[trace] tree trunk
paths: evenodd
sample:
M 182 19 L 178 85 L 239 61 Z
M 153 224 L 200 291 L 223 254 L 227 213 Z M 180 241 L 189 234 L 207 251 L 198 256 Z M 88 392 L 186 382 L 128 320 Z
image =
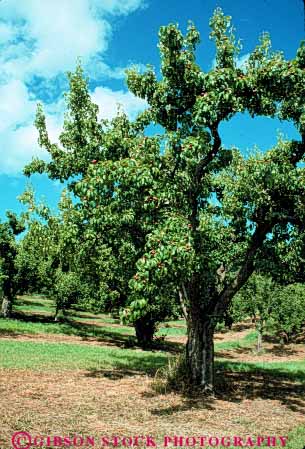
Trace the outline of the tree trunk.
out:
M 214 327 L 210 320 L 201 320 L 199 316 L 196 320 L 193 319 L 188 322 L 188 339 L 186 349 L 186 359 L 190 377 L 191 385 L 198 388 L 206 393 L 212 393 L 214 388 L 214 341 L 213 343 Z
M 57 322 L 64 320 L 65 316 L 65 310 L 61 308 L 56 308 L 55 316 L 54 317 L 54 321 Z
M 12 309 L 13 303 L 12 298 L 10 298 L 6 296 L 4 296 L 2 302 L 1 311 L 1 315 L 5 318 L 10 318 L 12 314 Z
M 229 330 L 231 330 L 234 322 L 233 318 L 232 318 L 228 312 L 227 311 L 224 315 L 224 319 L 225 325 Z
M 257 333 L 258 331 L 257 340 L 257 352 L 260 352 L 262 349 L 262 340 L 263 328 L 263 324 L 259 321 L 257 325 Z
M 137 340 L 140 346 L 144 348 L 149 347 L 152 343 L 154 334 L 156 329 L 156 325 L 154 321 L 149 318 L 144 316 L 144 317 L 139 318 L 135 323 L 135 328 Z

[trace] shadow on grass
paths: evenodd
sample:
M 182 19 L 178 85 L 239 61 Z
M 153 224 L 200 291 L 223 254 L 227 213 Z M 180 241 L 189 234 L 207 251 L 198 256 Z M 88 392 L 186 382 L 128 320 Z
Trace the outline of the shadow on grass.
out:
M 154 409 L 150 410 L 151 414 L 157 416 L 169 416 L 178 413 L 193 410 L 203 410 L 201 409 L 209 410 L 213 410 L 214 406 L 213 404 L 214 400 L 205 398 L 185 397 L 183 403 L 176 405 L 162 408 Z
M 244 354 L 257 354 L 255 346 L 241 346 L 239 342 L 235 342 L 237 343 L 230 348 L 226 348 L 222 349 L 221 347 L 216 348 L 216 356 L 222 358 L 229 359 L 235 359 L 237 354 L 241 355 Z M 284 362 L 286 357 L 295 355 L 299 354 L 297 350 L 291 347 L 282 345 L 278 345 L 270 348 L 266 348 L 262 347 L 262 354 L 279 357 L 282 357 Z M 269 361 L 272 362 L 272 359 Z M 259 360 L 256 361 L 259 363 Z
M 54 318 L 54 314 L 49 313 L 51 312 L 39 313 L 31 312 L 31 314 L 26 313 L 26 312 L 14 310 L 13 314 L 12 315 L 12 319 L 14 319 L 29 323 L 55 323 Z
M 49 312 L 51 310 L 52 312 L 53 308 L 55 311 L 55 307 L 49 304 L 42 304 L 41 302 L 37 302 L 24 300 L 19 300 L 15 302 L 14 307 L 38 307 L 42 309 L 44 308 L 48 309 L 45 311 Z
M 94 314 L 89 312 L 72 309 L 71 308 L 68 312 L 68 316 L 77 319 L 79 318 L 91 320 L 98 320 L 102 321 L 106 318 L 100 314 Z M 107 317 L 108 322 L 115 324 L 120 324 L 120 320 L 115 318 Z
M 232 331 L 235 332 L 240 332 L 245 330 L 249 330 L 252 329 L 253 331 L 254 326 L 252 322 L 250 321 L 248 322 L 238 323 L 234 323 L 232 327 Z
M 272 367 L 261 368 L 252 363 L 236 363 L 228 361 L 216 361 L 215 366 L 216 376 L 214 396 L 207 397 L 198 390 L 186 391 L 182 393 L 184 399 L 183 403 L 177 406 L 161 408 L 152 410 L 151 413 L 158 416 L 171 415 L 183 411 L 194 409 L 213 409 L 217 400 L 240 403 L 244 400 L 253 400 L 258 399 L 279 401 L 291 411 L 305 415 L 305 395 L 305 372 L 301 369 L 297 369 L 293 371 L 289 371 L 279 367 L 274 368 Z M 145 393 L 148 397 L 165 394 L 154 391 Z M 179 389 L 168 389 L 168 393 L 173 390 L 179 393 Z
M 300 413 L 305 414 L 305 401 L 300 398 L 305 398 L 305 373 L 303 369 L 295 369 L 290 371 L 280 367 L 259 367 L 253 363 L 242 363 L 226 361 L 218 361 L 216 364 L 216 397 L 226 400 L 236 402 L 240 402 L 245 399 L 263 399 L 278 400 L 287 407 L 293 411 Z
M 47 316 L 43 314 L 33 314 L 29 315 L 19 311 L 15 311 L 12 318 L 29 324 L 34 323 L 53 325 L 50 329 L 42 329 L 42 332 L 48 334 L 62 334 L 70 336 L 79 336 L 85 341 L 94 338 L 99 342 L 110 342 L 118 346 L 130 347 L 136 345 L 136 340 L 134 336 L 126 334 L 118 328 L 118 333 L 107 328 L 101 328 L 103 327 L 78 322 L 67 318 L 57 322 L 54 321 L 54 316 Z M 14 336 L 21 335 L 27 331 L 18 331 L 18 329 L 6 329 L 0 331 L 2 335 L 4 334 Z M 29 331 L 31 334 L 31 330 L 29 327 Z
M 298 354 L 298 351 L 293 348 L 283 345 L 277 345 L 270 348 L 263 348 L 263 349 L 266 354 L 271 354 L 280 357 L 286 357 L 292 355 Z
M 67 322 L 75 332 L 76 335 L 81 336 L 84 341 L 85 341 L 91 337 L 95 337 L 98 342 L 105 342 L 111 343 L 124 348 L 139 348 L 135 335 L 126 334 L 117 327 L 117 332 L 112 330 L 107 326 L 104 328 L 100 326 L 89 325 L 72 320 L 67 320 Z M 164 351 L 172 353 L 176 353 L 180 352 L 183 345 L 178 343 L 173 342 L 169 342 L 159 341 L 157 338 L 151 345 L 146 348 L 149 351 L 156 350 L 160 351 Z
M 12 330 L 0 329 L 0 337 L 9 338 L 16 338 L 23 335 L 21 332 L 19 332 Z
M 114 329 L 109 326 L 103 327 L 79 322 L 70 318 L 66 318 L 58 322 L 54 322 L 54 316 L 49 316 L 37 313 L 29 315 L 23 312 L 15 311 L 12 318 L 16 319 L 29 324 L 33 323 L 48 324 L 50 328 L 41 329 L 41 333 L 52 334 L 62 334 L 70 336 L 78 336 L 85 342 L 93 339 L 102 344 L 104 343 L 124 348 L 139 348 L 135 335 L 124 333 L 125 331 L 118 326 Z M 168 352 L 174 354 L 178 354 L 183 346 L 181 343 L 161 341 L 157 338 L 147 350 L 151 351 L 154 350 Z M 39 329 L 34 332 L 30 329 L 21 331 L 17 329 L 0 329 L 0 335 L 16 338 L 28 332 L 34 335 L 39 333 Z
M 305 373 L 304 369 L 295 369 L 291 371 L 280 366 L 274 366 L 278 362 L 275 362 L 273 366 L 267 367 L 269 366 L 263 367 L 258 366 L 259 362 L 255 363 L 239 362 L 234 362 L 223 360 L 215 362 L 215 369 L 218 377 L 223 376 L 234 373 L 239 374 L 244 374 L 250 376 L 259 376 L 262 380 L 271 381 L 274 379 L 277 381 L 298 382 L 303 383 L 302 388 L 305 388 Z M 267 389 L 269 385 L 265 385 Z M 289 362 L 287 364 L 289 367 Z
M 220 349 L 215 351 L 215 356 L 218 358 L 223 358 L 231 360 L 236 360 L 236 354 L 233 353 L 232 349 L 230 350 L 222 350 Z M 236 349 L 233 350 L 236 351 Z
M 88 377 L 92 377 L 96 378 L 103 377 L 111 378 L 113 380 L 119 380 L 125 377 L 141 375 L 145 374 L 149 376 L 154 376 L 157 370 L 166 365 L 168 358 L 167 354 L 159 353 L 160 354 L 140 352 L 142 353 L 135 353 L 135 355 L 123 353 L 121 354 L 113 354 L 111 355 L 114 365 L 114 369 L 90 369 L 86 375 Z
M 304 344 L 305 342 L 305 330 L 297 334 L 289 340 L 289 342 L 284 343 L 283 340 L 282 336 L 278 334 L 270 335 L 272 334 L 264 335 L 264 341 L 268 342 L 269 343 L 277 344 L 281 347 L 285 347 L 286 345 L 293 344 Z

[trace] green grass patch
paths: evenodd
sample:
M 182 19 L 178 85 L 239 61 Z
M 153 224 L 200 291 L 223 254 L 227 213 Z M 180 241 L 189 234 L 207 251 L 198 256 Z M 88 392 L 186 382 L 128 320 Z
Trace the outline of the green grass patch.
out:
M 96 314 L 74 308 L 68 310 L 66 315 L 67 319 L 63 322 L 54 322 L 53 318 L 55 311 L 54 302 L 41 295 L 25 295 L 16 299 L 14 310 L 18 319 L 10 320 L 0 319 L 0 334 L 9 334 L 13 335 L 20 334 L 59 334 L 73 336 L 79 336 L 85 338 L 94 338 L 107 341 L 113 340 L 115 343 L 127 341 L 131 338 L 135 339 L 135 332 L 133 326 L 127 326 L 119 325 L 119 320 L 110 316 L 109 314 Z M 156 334 L 157 337 L 177 337 L 186 336 L 186 323 L 184 319 L 172 320 L 161 324 Z M 251 331 L 244 337 L 238 340 L 215 343 L 215 350 L 232 350 L 242 348 L 254 348 L 256 343 L 257 335 L 256 331 Z
M 130 336 L 134 335 L 134 329 L 126 326 L 109 326 L 103 327 L 78 323 L 72 320 L 61 323 L 62 322 L 47 322 L 33 321 L 28 317 L 26 321 L 17 319 L 6 319 L 0 318 L 0 334 L 12 334 L 12 336 L 18 334 L 56 334 L 71 335 L 83 337 L 102 337 L 113 334 L 114 335 Z
M 305 381 L 305 360 L 298 361 L 268 362 L 232 362 L 225 359 L 217 359 L 216 364 L 216 368 L 220 371 L 241 372 L 253 374 L 261 374 L 268 375 L 272 377 L 283 378 L 293 381 L 304 383 Z
M 158 336 L 186 336 L 186 328 L 180 327 L 160 327 L 157 333 L 155 334 Z
M 105 315 L 97 315 L 87 314 L 79 312 L 75 313 L 76 312 L 72 313 L 68 310 L 67 315 L 68 317 L 76 320 L 80 322 L 88 322 L 93 321 L 99 324 L 104 324 L 102 323 L 111 324 L 120 324 L 120 321 L 117 319 L 115 319 Z
M 257 333 L 256 331 L 252 331 L 247 334 L 247 335 L 240 339 L 232 341 L 230 341 L 215 343 L 215 349 L 218 350 L 226 350 L 242 348 L 249 348 L 254 347 L 255 344 L 257 340 Z
M 36 313 L 42 313 L 50 315 L 54 315 L 55 313 L 55 308 L 42 306 L 37 305 L 33 305 L 21 304 L 22 305 L 16 304 L 18 305 L 14 305 L 13 310 L 15 312 L 22 312 L 27 313 L 27 312 L 31 313 L 35 312 Z
M 76 316 L 68 318 L 63 322 L 57 322 L 53 321 L 52 317 L 44 316 L 33 316 L 25 314 L 18 319 L 6 319 L 0 318 L 0 334 L 11 334 L 12 336 L 20 334 L 58 334 L 83 337 L 84 338 L 89 337 L 108 341 L 112 339 L 117 340 L 117 339 L 126 340 L 130 337 L 135 338 L 135 331 L 133 327 L 129 326 L 111 326 L 115 320 L 109 317 L 100 315 L 99 321 L 95 319 L 96 323 L 88 324 L 88 317 L 84 317 L 80 318 Z M 228 350 L 238 348 L 252 347 L 256 340 L 256 332 L 253 331 L 240 340 L 217 343 L 215 346 L 216 350 Z M 168 337 L 175 336 L 186 336 L 186 329 L 182 327 L 161 327 L 156 334 L 157 337 L 164 336 Z M 108 324 L 103 327 L 103 323 Z M 105 318 L 108 318 L 107 323 Z
M 286 449 L 304 449 L 305 443 L 305 426 L 300 426 L 295 429 L 288 434 L 288 441 L 286 447 Z
M 103 370 L 108 369 L 113 369 L 132 370 L 149 373 L 153 373 L 167 362 L 168 356 L 166 353 L 126 349 L 123 350 L 91 345 L 68 344 L 62 343 L 25 342 L 9 340 L 0 340 L 0 365 L 2 368 L 44 370 L 73 369 Z

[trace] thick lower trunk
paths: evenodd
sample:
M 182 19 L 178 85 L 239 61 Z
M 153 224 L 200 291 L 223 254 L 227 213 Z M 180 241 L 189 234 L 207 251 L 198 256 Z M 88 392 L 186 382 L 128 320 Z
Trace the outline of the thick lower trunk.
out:
M 6 296 L 4 296 L 2 302 L 1 311 L 1 315 L 5 318 L 10 318 L 12 314 L 12 312 L 13 300 L 10 298 Z
M 186 350 L 186 359 L 190 377 L 191 385 L 194 387 L 199 387 L 203 392 L 212 393 L 214 388 L 214 344 L 213 340 L 214 328 L 211 321 L 193 320 L 188 323 L 188 338 Z
M 140 346 L 145 347 L 147 347 L 151 345 L 156 328 L 156 325 L 154 321 L 146 317 L 142 317 L 135 322 L 135 328 L 137 340 Z

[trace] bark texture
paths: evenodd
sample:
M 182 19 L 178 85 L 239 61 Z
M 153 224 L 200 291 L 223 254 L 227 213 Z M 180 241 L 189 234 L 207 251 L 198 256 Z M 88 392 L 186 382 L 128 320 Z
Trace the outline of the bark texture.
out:
M 1 311 L 1 315 L 5 318 L 10 318 L 12 314 L 12 307 L 13 303 L 12 299 L 6 296 L 4 296 L 2 302 Z
M 188 337 L 186 349 L 186 360 L 190 378 L 191 385 L 199 389 L 205 393 L 212 393 L 214 388 L 214 344 L 213 340 L 214 332 L 214 326 L 211 319 L 208 317 L 203 318 L 199 316 L 201 310 L 194 305 L 194 306 L 189 315 L 188 324 Z

